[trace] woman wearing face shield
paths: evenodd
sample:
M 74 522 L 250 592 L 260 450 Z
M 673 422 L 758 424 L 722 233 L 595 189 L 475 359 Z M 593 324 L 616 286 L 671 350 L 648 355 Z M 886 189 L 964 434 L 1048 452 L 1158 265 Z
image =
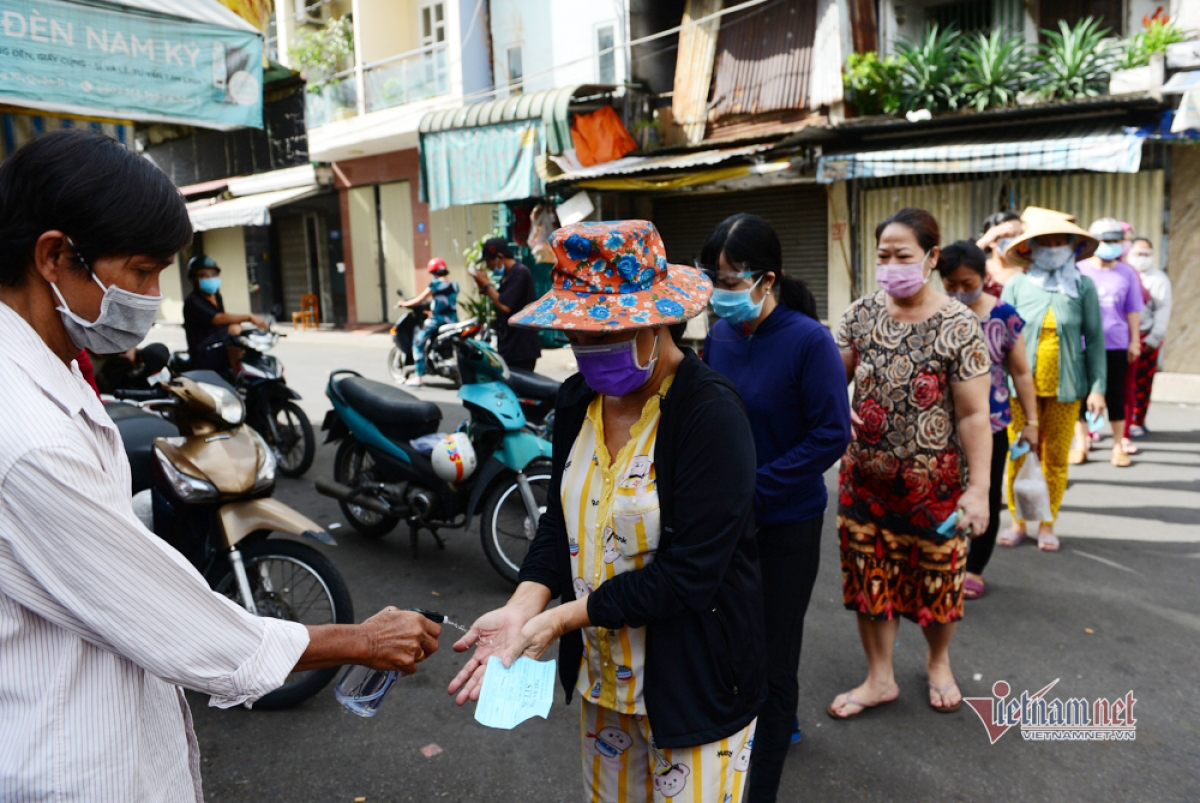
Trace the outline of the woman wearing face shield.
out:
M 876 277 L 883 290 L 859 299 L 844 314 L 836 336 L 848 381 L 854 381 L 853 415 L 856 435 L 840 465 L 838 519 L 845 608 L 854 611 L 869 670 L 864 683 L 837 696 L 826 710 L 834 719 L 848 719 L 899 696 L 891 658 L 901 615 L 917 622 L 926 640 L 929 706 L 944 714 L 959 710 L 963 698 L 954 678 L 947 649 L 962 613 L 967 538 L 984 534 L 989 520 L 989 466 L 992 440 L 988 402 L 991 364 L 979 322 L 972 311 L 929 281 L 940 260 L 938 223 L 926 210 L 905 208 L 877 225 Z
M 757 455 L 756 516 L 766 618 L 768 700 L 759 714 L 747 796 L 748 801 L 774 801 L 789 745 L 802 737 L 795 717 L 799 691 L 797 679 L 805 616 L 819 566 L 820 538 L 827 501 L 824 474 L 844 453 L 850 438 L 849 407 L 840 355 L 830 332 L 818 319 L 815 300 L 804 283 L 783 273 L 781 242 L 772 227 L 761 217 L 741 213 L 721 222 L 706 242 L 696 264 L 715 282 L 711 306 L 720 319 L 710 330 L 703 359 L 733 382 L 747 407 Z
M 512 316 L 510 325 L 563 330 L 571 343 L 580 372 L 562 385 L 557 403 L 552 472 L 546 506 L 520 574 L 518 588 L 506 606 L 482 616 L 453 648 L 476 651 L 448 688 L 460 704 L 478 698 L 487 660 L 495 654 L 508 666 L 519 656 L 539 657 L 560 640 L 558 673 L 568 696 L 580 693 L 583 776 L 588 800 L 645 801 L 663 796 L 717 802 L 741 801 L 757 715 L 765 697 L 762 601 L 754 523 L 755 465 L 753 434 L 735 388 L 691 352 L 677 348 L 669 329 L 702 312 L 709 299 L 712 284 L 695 268 L 668 264 L 657 229 L 645 220 L 617 223 L 582 223 L 557 230 L 551 240 L 557 258 L 550 293 Z M 555 596 L 563 604 L 545 610 Z
M 1098 241 L 1062 213 L 1030 206 L 1023 215 L 1024 233 L 1010 244 L 1007 253 L 1009 260 L 1030 266 L 1026 273 L 1013 278 L 1005 287 L 1001 300 L 1013 306 L 1026 324 L 1026 353 L 1033 372 L 1037 408 L 1029 411 L 1017 400 L 1012 401 L 1013 417 L 1008 431 L 1011 442 L 1016 440 L 1028 425 L 1038 426 L 1039 455 L 1048 488 L 1052 515 L 1056 518 L 1067 483 L 1068 460 L 1075 425 L 1083 402 L 1094 417 L 1104 413 L 1107 372 L 1105 344 L 1101 312 L 1095 284 L 1078 270 L 1075 260 L 1091 255 Z M 1008 465 L 1008 500 L 1015 525 L 996 539 L 1001 546 L 1016 546 L 1027 537 L 1027 523 L 1016 518 L 1012 485 L 1025 459 L 1024 455 Z M 1051 519 L 1038 523 L 1037 544 L 1042 551 L 1057 551 L 1060 545 Z

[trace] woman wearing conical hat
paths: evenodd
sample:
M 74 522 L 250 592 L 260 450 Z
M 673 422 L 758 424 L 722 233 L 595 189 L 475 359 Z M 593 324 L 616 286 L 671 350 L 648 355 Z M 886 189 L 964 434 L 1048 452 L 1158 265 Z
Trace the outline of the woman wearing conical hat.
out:
M 1013 443 L 1028 424 L 1038 425 L 1040 458 L 1048 487 L 1052 514 L 1056 518 L 1067 483 L 1068 459 L 1074 428 L 1082 404 L 1093 416 L 1104 414 L 1107 375 L 1105 342 L 1099 300 L 1094 282 L 1079 272 L 1075 262 L 1093 254 L 1098 241 L 1063 213 L 1029 206 L 1023 215 L 1024 234 L 1010 243 L 1005 254 L 1011 262 L 1029 265 L 1028 271 L 1006 283 L 1001 299 L 1015 307 L 1026 324 L 1026 350 L 1034 375 L 1037 409 L 1027 411 L 1014 399 L 1010 438 Z M 1012 484 L 1024 460 L 1024 455 L 1008 466 L 1008 499 L 1015 526 L 997 539 L 1002 546 L 1016 546 L 1028 536 L 1028 523 L 1017 519 L 1013 500 Z M 1038 523 L 1037 540 L 1042 551 L 1058 551 L 1059 543 L 1052 520 Z

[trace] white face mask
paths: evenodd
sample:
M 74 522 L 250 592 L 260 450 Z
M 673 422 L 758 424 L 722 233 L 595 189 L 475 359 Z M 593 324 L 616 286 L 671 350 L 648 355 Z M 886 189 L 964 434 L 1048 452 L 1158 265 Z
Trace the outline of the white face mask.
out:
M 1140 254 L 1138 255 L 1131 255 L 1127 258 L 1127 262 L 1136 269 L 1142 272 L 1152 269 L 1154 266 L 1154 260 L 1153 255 L 1147 254 Z
M 54 282 L 49 283 L 60 304 L 57 308 L 68 334 L 75 345 L 98 354 L 115 354 L 124 352 L 139 345 L 153 327 L 161 301 L 161 296 L 147 296 L 126 291 L 113 285 L 105 286 L 85 262 L 93 280 L 104 292 L 99 315 L 95 321 L 88 321 L 72 311 Z

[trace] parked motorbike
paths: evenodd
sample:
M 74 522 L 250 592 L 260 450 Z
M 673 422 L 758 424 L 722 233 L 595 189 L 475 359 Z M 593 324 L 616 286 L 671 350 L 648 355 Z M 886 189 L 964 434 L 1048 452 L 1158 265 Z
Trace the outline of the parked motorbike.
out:
M 471 417 L 450 440 L 423 437 L 436 433 L 443 414 L 435 404 L 420 400 L 393 385 L 368 380 L 352 371 L 334 371 L 325 391 L 333 405 L 323 424 L 327 442 L 340 441 L 334 463 L 334 479 L 316 482 L 318 492 L 337 499 L 347 520 L 364 536 L 378 538 L 392 531 L 401 520 L 406 520 L 415 557 L 421 528 L 428 529 L 442 549 L 439 527 L 469 528 L 477 512 L 483 511 L 480 532 L 485 555 L 499 574 L 514 583 L 544 507 L 550 476 L 550 443 L 525 430 L 526 420 L 516 395 L 506 382 L 511 378 L 506 363 L 487 343 L 467 338 L 453 340 L 463 384 L 458 394 Z M 440 478 L 436 464 L 440 456 L 421 447 L 432 442 L 434 450 L 445 449 L 439 459 L 458 459 L 460 466 L 476 466 L 450 481 Z
M 400 314 L 390 331 L 394 344 L 388 355 L 388 369 L 394 381 L 401 382 L 415 369 L 415 360 L 413 352 L 413 344 L 417 330 L 421 327 L 429 311 L 429 305 L 424 304 L 413 308 L 400 308 Z M 403 291 L 397 290 L 397 295 L 403 298 Z
M 215 590 L 257 615 L 314 625 L 355 622 L 350 594 L 338 570 L 324 555 L 303 543 L 271 537 L 277 533 L 335 545 L 335 541 L 320 525 L 271 497 L 275 483 L 276 463 L 274 453 L 260 434 L 245 424 L 245 408 L 235 389 L 213 371 L 188 372 L 151 390 L 118 390 L 115 395 L 131 403 L 111 403 L 106 408 L 120 431 L 131 466 L 135 510 L 145 525 L 187 558 Z M 337 674 L 337 667 L 290 674 L 284 685 L 259 700 L 254 707 L 270 709 L 290 707 L 318 693 Z
M 274 452 L 280 473 L 290 477 L 300 477 L 311 467 L 315 454 L 315 440 L 311 421 L 296 402 L 302 397 L 287 385 L 284 376 L 284 367 L 279 359 L 265 353 L 275 346 L 283 335 L 269 329 L 265 331 L 254 329 L 229 338 L 229 344 L 243 350 L 239 369 L 234 380 L 238 391 L 246 406 L 246 422 L 264 437 Z M 169 365 L 172 375 L 179 376 L 190 369 L 187 352 L 175 352 Z
M 506 382 L 517 396 L 526 420 L 527 429 L 547 441 L 552 441 L 554 414 L 557 396 L 561 383 L 536 372 L 510 368 Z

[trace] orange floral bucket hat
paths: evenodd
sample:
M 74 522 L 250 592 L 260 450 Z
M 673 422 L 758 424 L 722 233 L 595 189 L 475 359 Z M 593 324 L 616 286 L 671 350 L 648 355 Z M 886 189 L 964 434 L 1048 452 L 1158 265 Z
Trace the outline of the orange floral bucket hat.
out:
M 615 222 L 581 223 L 559 228 L 550 239 L 557 260 L 552 272 L 553 287 L 546 295 L 510 317 L 509 325 L 527 328 L 597 332 L 609 330 L 626 330 L 674 324 L 688 320 L 704 310 L 712 293 L 712 283 L 696 268 L 668 263 L 661 237 L 653 224 L 640 219 Z

